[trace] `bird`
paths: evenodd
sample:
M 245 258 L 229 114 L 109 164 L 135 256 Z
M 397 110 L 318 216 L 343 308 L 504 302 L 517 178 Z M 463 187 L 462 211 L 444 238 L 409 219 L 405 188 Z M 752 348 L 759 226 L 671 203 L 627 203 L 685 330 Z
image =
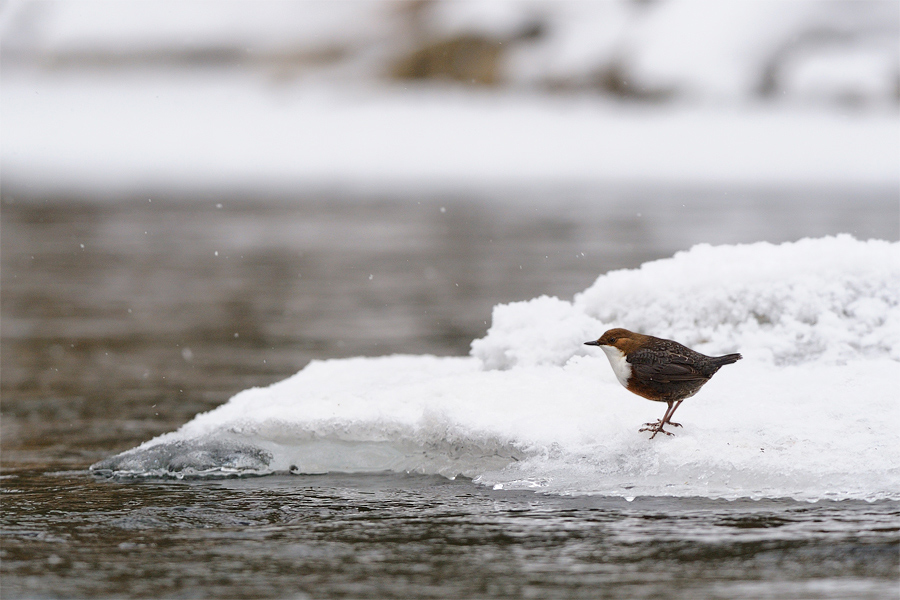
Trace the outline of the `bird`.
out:
M 683 400 L 696 394 L 722 366 L 734 363 L 743 357 L 738 353 L 713 357 L 697 352 L 675 341 L 637 333 L 621 328 L 607 330 L 598 340 L 585 342 L 588 346 L 598 346 L 604 351 L 619 382 L 629 391 L 650 400 L 667 403 L 668 407 L 663 417 L 658 421 L 644 424 L 639 432 L 652 431 L 651 439 L 661 432 L 667 435 L 674 435 L 664 429 L 665 425 L 681 427 L 679 423 L 672 422 L 671 418 Z

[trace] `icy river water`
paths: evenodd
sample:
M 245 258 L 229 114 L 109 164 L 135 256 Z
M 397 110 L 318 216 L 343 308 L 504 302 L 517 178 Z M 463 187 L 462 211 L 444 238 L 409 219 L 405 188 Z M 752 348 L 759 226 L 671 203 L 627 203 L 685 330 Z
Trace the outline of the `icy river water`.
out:
M 471 341 L 485 335 L 494 305 L 549 294 L 569 299 L 610 269 L 631 268 L 700 243 L 781 242 L 840 233 L 897 241 L 900 216 L 896 190 L 673 190 L 616 188 L 603 190 L 504 190 L 475 194 L 314 193 L 263 198 L 208 193 L 189 197 L 141 195 L 105 199 L 31 196 L 22 190 L 2 190 L 2 532 L 0 592 L 4 598 L 134 597 L 211 598 L 897 598 L 900 563 L 900 503 L 893 501 L 712 500 L 708 498 L 571 496 L 486 488 L 467 479 L 397 473 L 288 475 L 226 479 L 108 479 L 88 472 L 89 465 L 177 427 L 249 387 L 268 385 L 292 375 L 313 359 L 404 354 L 466 355 Z

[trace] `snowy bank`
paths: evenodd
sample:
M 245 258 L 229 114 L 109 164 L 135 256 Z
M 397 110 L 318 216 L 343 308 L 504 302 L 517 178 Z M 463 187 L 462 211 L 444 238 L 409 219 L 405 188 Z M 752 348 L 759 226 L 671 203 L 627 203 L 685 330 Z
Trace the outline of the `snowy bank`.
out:
M 313 186 L 351 186 L 374 189 L 396 186 L 468 188 L 557 182 L 728 185 L 895 186 L 900 176 L 900 121 L 891 110 L 853 113 L 783 107 L 632 107 L 585 97 L 544 97 L 502 92 L 444 92 L 426 89 L 402 91 L 395 88 L 328 89 L 307 86 L 275 88 L 245 77 L 185 75 L 182 79 L 141 75 L 85 80 L 5 72 L 0 95 L 5 116 L 0 162 L 6 182 L 33 190 L 160 191 L 203 188 L 268 190 L 301 189 Z
M 497 488 L 531 488 L 551 493 L 668 496 L 900 499 L 900 446 L 893 425 L 900 417 L 897 383 L 900 378 L 900 244 L 838 236 L 780 245 L 701 246 L 635 270 L 608 273 L 571 302 L 545 297 L 495 308 L 493 325 L 484 339 L 474 341 L 471 357 L 394 356 L 313 362 L 295 376 L 271 386 L 242 391 L 221 407 L 199 416 L 179 429 L 91 467 L 98 473 L 132 476 L 191 476 L 240 474 L 392 471 L 464 475 Z M 630 394 L 618 385 L 603 353 L 582 345 L 615 324 L 678 339 L 709 353 L 740 350 L 746 359 L 722 371 L 678 412 L 684 427 L 672 438 L 648 440 L 639 425 L 660 418 L 665 407 Z

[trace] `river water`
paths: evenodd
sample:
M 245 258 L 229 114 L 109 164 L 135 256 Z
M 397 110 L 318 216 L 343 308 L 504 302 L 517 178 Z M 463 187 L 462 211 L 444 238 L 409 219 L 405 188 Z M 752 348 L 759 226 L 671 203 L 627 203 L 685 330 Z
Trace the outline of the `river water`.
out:
M 691 190 L 610 188 L 439 193 L 314 192 L 257 197 L 245 194 L 133 195 L 103 198 L 36 196 L 18 188 L 2 190 L 2 535 L 0 589 L 4 598 L 133 597 L 410 598 L 614 598 L 898 598 L 900 507 L 896 502 L 717 501 L 701 498 L 564 497 L 484 488 L 467 480 L 402 474 L 285 476 L 216 480 L 109 480 L 90 475 L 88 465 L 176 427 L 244 389 L 280 381 L 314 359 L 399 353 L 461 355 L 488 328 L 492 305 L 549 294 L 569 298 L 610 269 L 631 268 L 700 243 L 779 242 L 838 233 L 898 240 L 900 219 L 897 190 Z

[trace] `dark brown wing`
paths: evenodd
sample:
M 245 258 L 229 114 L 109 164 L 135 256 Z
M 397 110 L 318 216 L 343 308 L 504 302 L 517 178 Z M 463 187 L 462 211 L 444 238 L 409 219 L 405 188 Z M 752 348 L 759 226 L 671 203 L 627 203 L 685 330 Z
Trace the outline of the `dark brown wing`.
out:
M 627 360 L 631 365 L 633 373 L 638 377 L 647 380 L 663 383 L 705 381 L 710 378 L 693 365 L 690 357 L 683 356 L 678 353 L 651 351 L 642 351 L 638 350 L 629 354 Z

